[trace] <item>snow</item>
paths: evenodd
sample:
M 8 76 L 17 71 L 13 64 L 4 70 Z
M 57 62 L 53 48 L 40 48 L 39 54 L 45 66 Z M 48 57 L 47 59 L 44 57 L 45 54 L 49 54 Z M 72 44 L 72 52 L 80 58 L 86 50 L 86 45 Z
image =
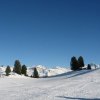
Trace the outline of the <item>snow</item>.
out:
M 20 75 L 13 72 L 12 71 L 8 77 L 11 78 L 28 78 L 23 75 Z
M 57 68 L 48 69 L 47 73 L 48 75 L 46 76 L 54 76 L 60 74 L 65 73 L 69 71 L 70 71 L 70 69 L 61 67 L 55 67 Z
M 98 68 L 99 69 L 88 70 L 74 71 L 70 71 L 66 73 L 60 74 L 52 77 L 46 78 L 38 78 L 38 79 L 26 77 L 27 78 L 22 77 L 24 78 L 6 77 L 2 78 L 1 76 L 0 81 L 0 100 L 100 100 L 100 69 Z
M 47 67 L 40 65 L 38 65 L 36 66 L 29 68 L 31 67 L 27 68 L 27 72 L 28 76 L 32 76 L 34 71 L 34 68 L 36 67 L 38 71 L 40 77 L 44 77 L 51 76 L 64 73 L 69 71 L 69 69 L 61 67 L 56 67 L 51 69 L 45 68 Z M 6 67 L 4 66 L 5 67 L 0 67 L 0 76 L 1 74 L 5 75 L 6 74 L 5 71 Z M 17 77 L 18 79 L 18 75 L 20 79 L 22 76 L 16 74 L 12 72 L 10 74 L 10 77 Z M 9 67 L 11 68 L 11 71 L 13 71 L 13 67 Z
M 62 67 L 49 68 L 45 68 L 47 67 L 40 65 L 38 65 L 31 68 L 28 68 L 27 73 L 28 73 L 28 77 L 29 76 L 33 75 L 34 69 L 36 67 L 38 71 L 40 77 L 52 76 L 64 73 L 69 71 L 70 69 Z
M 45 77 L 50 76 L 48 77 L 53 76 L 60 74 L 66 73 L 72 70 L 69 69 L 71 68 L 63 67 L 59 67 L 59 66 L 52 68 L 48 68 L 44 66 L 40 65 L 36 65 L 38 66 L 30 67 L 29 68 L 28 66 L 27 71 L 28 76 L 32 76 L 34 71 L 34 68 L 36 67 L 38 71 L 40 77 Z M 0 77 L 3 73 L 3 75 L 7 74 L 5 72 L 6 67 L 4 66 L 5 67 L 0 67 Z M 92 63 L 91 62 L 92 69 L 95 69 L 95 65 L 97 68 L 100 68 L 100 65 L 96 65 Z M 15 76 L 13 72 L 9 73 L 11 74 L 10 77 L 17 77 L 18 79 L 18 75 L 16 73 Z M 11 68 L 11 71 L 13 71 L 13 67 L 9 67 Z M 83 68 L 87 68 L 87 64 L 86 66 Z M 19 76 L 20 78 L 23 76 Z

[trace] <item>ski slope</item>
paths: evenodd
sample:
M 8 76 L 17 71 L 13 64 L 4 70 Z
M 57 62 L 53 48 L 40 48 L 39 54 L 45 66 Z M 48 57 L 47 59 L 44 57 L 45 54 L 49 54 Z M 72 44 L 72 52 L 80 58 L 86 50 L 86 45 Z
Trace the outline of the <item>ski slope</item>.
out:
M 100 69 L 95 69 L 97 70 L 85 70 L 73 72 L 68 72 L 64 74 L 58 75 L 52 77 L 46 78 L 41 78 L 37 79 L 31 78 L 27 78 L 23 77 L 19 78 L 10 77 L 0 78 L 0 100 L 100 100 Z

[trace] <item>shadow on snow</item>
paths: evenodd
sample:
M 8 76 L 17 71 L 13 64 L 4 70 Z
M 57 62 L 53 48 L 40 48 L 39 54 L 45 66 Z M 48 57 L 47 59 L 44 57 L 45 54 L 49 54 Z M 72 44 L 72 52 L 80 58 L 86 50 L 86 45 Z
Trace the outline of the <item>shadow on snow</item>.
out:
M 91 70 L 84 70 L 76 71 L 72 71 L 65 73 L 53 76 L 47 77 L 50 78 L 55 77 L 59 77 L 66 76 L 66 78 L 69 78 L 81 75 L 92 72 L 97 70 L 99 69 L 93 69 Z
M 69 99 L 74 100 L 78 99 L 79 100 L 100 100 L 100 98 L 84 98 L 76 97 L 72 97 L 60 96 L 56 96 L 59 98 Z

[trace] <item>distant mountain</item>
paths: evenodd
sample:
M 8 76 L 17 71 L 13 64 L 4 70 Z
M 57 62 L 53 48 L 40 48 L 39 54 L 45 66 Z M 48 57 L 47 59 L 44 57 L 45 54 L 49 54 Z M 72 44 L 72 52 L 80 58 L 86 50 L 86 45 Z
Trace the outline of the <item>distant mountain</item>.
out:
M 44 66 L 40 65 L 35 66 L 37 69 L 39 73 L 39 76 L 42 77 L 51 76 L 64 73 L 69 71 L 69 69 L 62 67 L 48 68 Z M 28 74 L 29 76 L 32 75 L 34 68 L 34 67 L 28 69 Z
M 30 67 L 28 67 L 27 70 L 28 77 L 29 76 L 33 75 L 34 69 L 36 67 L 38 71 L 40 77 L 44 77 L 53 76 L 65 73 L 71 71 L 69 67 L 67 68 L 68 67 L 64 68 L 66 67 L 60 67 L 58 66 L 54 68 L 48 68 L 44 66 L 40 65 L 36 65 L 38 66 Z M 7 74 L 5 72 L 6 67 L 4 66 L 5 67 L 0 67 L 0 76 Z M 91 63 L 92 70 L 93 69 L 95 69 L 95 67 L 98 68 L 100 68 L 100 67 L 99 63 L 98 65 Z M 9 75 L 15 77 L 24 76 L 22 75 L 17 75 L 17 74 L 13 72 L 9 73 L 12 75 Z M 11 71 L 13 71 L 13 67 L 11 67 Z M 85 69 L 87 66 L 86 64 Z
M 33 67 L 27 68 L 27 72 L 28 76 L 29 76 L 33 75 L 34 69 L 36 67 L 38 71 L 40 77 L 44 77 L 51 76 L 64 73 L 69 71 L 69 69 L 62 67 L 48 68 L 44 66 L 40 65 L 35 66 Z M 1 75 L 5 75 L 6 74 L 5 71 L 6 67 L 4 66 L 5 67 L 0 67 L 0 73 Z M 17 75 L 13 73 L 15 72 L 11 72 L 10 74 L 14 76 L 15 75 L 15 76 Z M 11 67 L 11 71 L 13 71 L 13 67 Z

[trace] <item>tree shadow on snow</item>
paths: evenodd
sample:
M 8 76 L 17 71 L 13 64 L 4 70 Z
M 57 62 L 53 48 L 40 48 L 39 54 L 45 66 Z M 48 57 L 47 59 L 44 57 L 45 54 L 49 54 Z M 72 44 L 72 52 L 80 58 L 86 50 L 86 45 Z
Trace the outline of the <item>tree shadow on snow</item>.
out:
M 100 100 L 100 98 L 84 98 L 76 97 L 72 97 L 60 96 L 56 96 L 59 98 L 69 99 L 74 100 Z
M 82 69 L 82 71 L 78 71 L 74 74 L 71 76 L 71 75 L 66 78 L 69 78 L 81 75 L 88 73 L 95 71 L 96 70 L 87 70 L 83 71 Z
M 72 71 L 65 73 L 53 76 L 48 77 L 48 78 L 55 77 L 59 77 L 66 76 L 66 78 L 69 78 L 81 75 L 92 72 L 97 70 L 99 69 L 94 69 L 92 70 L 84 70 L 76 71 Z

